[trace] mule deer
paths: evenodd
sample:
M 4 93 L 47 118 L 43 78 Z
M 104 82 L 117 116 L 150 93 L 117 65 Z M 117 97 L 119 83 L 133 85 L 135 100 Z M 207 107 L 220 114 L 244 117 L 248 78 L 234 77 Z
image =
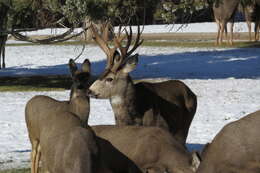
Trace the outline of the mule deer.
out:
M 211 144 L 208 144 L 206 149 L 203 153 L 202 157 L 202 161 L 198 169 L 197 173 L 232 173 L 247 172 L 258 173 L 260 169 L 260 138 L 259 134 L 260 128 L 260 110 L 250 114 L 241 119 L 234 122 L 228 124 L 216 135 Z
M 169 130 L 175 138 L 183 144 L 185 143 L 190 125 L 196 111 L 197 103 L 196 96 L 183 82 L 176 80 L 172 80 L 156 83 L 141 82 L 134 84 L 129 74 L 133 70 L 134 70 L 138 62 L 138 54 L 131 56 L 135 49 L 142 44 L 140 28 L 138 25 L 136 39 L 131 50 L 129 50 L 132 40 L 132 27 L 129 31 L 125 30 L 125 35 L 122 34 L 120 30 L 113 40 L 115 44 L 114 48 L 109 48 L 106 37 L 100 35 L 94 26 L 92 24 L 91 28 L 94 35 L 94 39 L 106 54 L 107 58 L 107 65 L 105 70 L 101 76 L 89 87 L 89 95 L 96 98 L 109 99 L 115 115 L 116 125 L 132 125 L 157 126 L 165 128 Z M 102 33 L 107 36 L 108 29 L 108 25 Z M 127 41 L 125 46 L 122 45 L 122 41 L 127 37 Z
M 259 10 L 260 10 L 260 2 L 259 0 L 257 1 L 253 1 L 250 3 L 246 3 L 242 4 L 243 11 L 248 28 L 249 32 L 249 40 L 252 41 L 251 26 L 252 22 L 256 23 L 255 24 L 254 32 L 255 32 L 254 40 L 257 41 L 259 40 L 260 18 Z M 259 4 L 257 4 L 258 2 Z
M 240 1 L 238 0 L 215 0 L 213 4 L 213 11 L 215 20 L 218 26 L 218 30 L 216 43 L 217 45 L 221 45 L 223 41 L 223 35 L 224 31 L 227 33 L 227 23 L 230 21 L 231 22 L 230 31 L 230 35 L 229 42 L 232 46 L 233 42 L 233 34 L 234 16 L 236 11 L 238 7 Z M 227 35 L 226 33 L 226 37 Z
M 25 112 L 25 117 L 28 131 L 30 140 L 32 145 L 32 151 L 31 155 L 32 161 L 31 169 L 33 173 L 38 173 L 37 167 L 38 168 L 40 153 L 40 140 L 41 136 L 46 128 L 48 129 L 48 125 L 53 121 L 57 124 L 59 123 L 63 123 L 62 118 L 56 121 L 56 116 L 60 116 L 57 112 L 69 112 L 73 113 L 80 118 L 82 122 L 87 125 L 88 118 L 89 114 L 89 98 L 86 94 L 86 88 L 88 85 L 88 80 L 90 77 L 90 64 L 88 60 L 85 60 L 82 66 L 83 71 L 79 71 L 76 65 L 73 60 L 70 60 L 69 64 L 72 77 L 73 81 L 70 97 L 70 101 L 59 101 L 54 99 L 47 96 L 38 95 L 29 100 L 26 105 Z M 68 126 L 63 126 L 65 127 L 59 129 L 64 131 Z M 67 118 L 63 116 L 64 119 L 68 119 Z
M 90 166 L 94 164 L 99 166 L 98 171 L 96 167 L 93 169 L 100 173 L 123 173 L 141 173 L 138 167 L 108 141 L 99 137 L 93 135 L 90 129 L 86 130 L 81 127 L 78 121 L 81 120 L 81 125 L 87 125 L 87 123 L 89 112 L 89 99 L 86 94 L 86 90 L 91 82 L 90 67 L 90 62 L 86 59 L 82 65 L 82 70 L 78 71 L 76 64 L 70 59 L 70 69 L 73 82 L 72 89 L 71 87 L 70 101 L 58 101 L 46 96 L 36 96 L 29 101 L 26 106 L 26 119 L 29 135 L 32 145 L 32 172 L 38 172 L 39 164 L 41 154 L 46 156 L 42 159 L 45 169 L 50 170 L 56 173 L 61 172 L 63 168 L 68 172 L 73 172 L 78 170 L 73 170 L 67 166 L 62 164 L 66 163 L 73 166 L 76 164 L 86 163 L 86 167 L 82 167 L 85 169 L 90 169 Z M 95 152 L 94 154 L 96 163 L 91 162 L 91 152 Z M 97 150 L 95 145 L 97 145 L 99 152 L 99 158 L 97 161 Z M 71 159 L 79 159 L 73 164 Z M 51 143 L 53 147 L 49 147 Z M 110 156 L 106 156 L 108 152 Z M 85 162 L 86 160 L 90 163 Z
M 95 131 L 96 135 L 107 140 L 121 152 L 131 159 L 143 172 L 153 173 L 151 172 L 161 173 L 165 172 L 172 173 L 190 173 L 194 172 L 197 168 L 198 158 L 188 152 L 185 147 L 175 140 L 170 133 L 165 130 L 161 128 L 155 127 L 128 126 L 99 125 L 101 126 L 92 126 L 92 129 Z

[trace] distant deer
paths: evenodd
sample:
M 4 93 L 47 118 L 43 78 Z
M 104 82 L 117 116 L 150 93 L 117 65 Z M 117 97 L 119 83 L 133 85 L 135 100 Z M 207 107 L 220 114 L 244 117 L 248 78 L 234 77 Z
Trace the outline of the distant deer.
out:
M 51 132 L 50 126 L 53 125 L 54 133 L 59 130 L 62 132 L 64 132 L 70 128 L 74 128 L 73 123 L 78 125 L 77 127 L 81 124 L 87 125 L 89 114 L 89 98 L 86 94 L 86 89 L 88 86 L 88 80 L 90 77 L 90 62 L 86 59 L 82 66 L 82 71 L 77 70 L 77 67 L 73 60 L 70 60 L 69 64 L 72 77 L 73 81 L 73 85 L 71 91 L 70 101 L 58 101 L 54 99 L 47 96 L 40 96 L 42 95 L 35 96 L 31 99 L 30 99 L 26 105 L 25 112 L 25 117 L 29 135 L 30 140 L 32 145 L 32 149 L 31 158 L 32 163 L 31 167 L 32 173 L 38 173 L 37 167 L 38 168 L 40 158 L 41 142 L 42 135 L 47 135 L 47 137 L 52 135 Z M 63 117 L 67 114 L 74 114 L 67 117 L 69 118 Z M 75 119 L 80 119 L 81 123 Z M 78 127 L 77 130 L 81 131 Z M 63 127 L 58 125 L 62 125 L 63 123 Z M 64 118 L 66 120 L 61 120 Z
M 248 26 L 249 33 L 249 37 L 250 41 L 252 41 L 251 30 L 251 23 L 254 22 L 255 24 L 254 33 L 255 31 L 255 36 L 254 40 L 257 41 L 259 40 L 260 21 L 260 11 L 259 13 L 260 7 L 260 2 L 259 0 L 255 0 L 250 3 L 246 4 L 242 4 L 244 16 Z
M 177 141 L 174 138 L 169 132 L 161 128 L 155 127 L 131 126 L 124 126 L 102 125 L 97 126 L 92 126 L 92 129 L 95 131 L 96 135 L 111 142 L 111 144 L 133 161 L 144 173 L 165 173 L 163 172 L 172 173 L 194 173 L 198 166 L 199 160 L 195 152 L 192 156 L 186 149 L 186 148 Z M 108 157 L 112 156 L 108 151 L 107 156 Z
M 128 73 L 134 70 L 138 62 L 138 54 L 131 55 L 143 42 L 140 38 L 141 34 L 140 30 L 140 26 L 138 26 L 136 38 L 133 46 L 131 50 L 129 50 L 132 40 L 132 27 L 129 31 L 125 30 L 125 36 L 121 32 L 121 28 L 117 35 L 114 35 L 113 41 L 115 45 L 113 48 L 109 48 L 107 37 L 108 27 L 105 27 L 104 31 L 102 31 L 103 35 L 101 36 L 93 25 L 90 26 L 94 35 L 94 39 L 105 53 L 107 57 L 107 65 L 105 70 L 101 76 L 90 86 L 89 91 L 90 96 L 102 99 L 109 99 L 115 115 L 116 125 L 131 125 L 154 126 L 162 127 L 169 130 L 176 139 L 183 144 L 185 143 L 188 133 L 190 125 L 196 111 L 197 103 L 196 95 L 182 82 L 177 80 L 173 80 L 157 83 L 140 82 L 135 84 Z M 127 38 L 125 46 L 122 45 L 122 41 Z
M 260 109 L 258 111 L 250 114 L 238 120 L 228 124 L 222 128 L 222 130 L 216 135 L 211 144 L 208 144 L 202 156 L 202 161 L 199 166 L 197 173 L 253 173 L 259 173 L 260 169 L 260 138 L 259 134 L 260 128 Z
M 233 42 L 233 30 L 234 20 L 234 16 L 239 4 L 240 0 L 215 0 L 213 4 L 213 11 L 215 20 L 218 26 L 218 30 L 216 43 L 217 45 L 221 45 L 223 41 L 223 35 L 224 31 L 227 32 L 227 23 L 231 21 L 230 32 L 229 42 L 232 46 Z

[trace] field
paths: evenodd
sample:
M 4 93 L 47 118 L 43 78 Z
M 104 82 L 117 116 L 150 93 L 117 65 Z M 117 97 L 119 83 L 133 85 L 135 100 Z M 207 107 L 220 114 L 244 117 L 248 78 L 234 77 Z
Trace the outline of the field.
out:
M 233 47 L 221 46 L 223 47 L 214 47 L 213 40 L 206 37 L 210 41 L 192 39 L 188 39 L 189 33 L 185 33 L 178 39 L 171 41 L 163 39 L 159 41 L 149 40 L 140 48 L 136 52 L 140 54 L 138 68 L 131 74 L 135 80 L 148 80 L 159 81 L 167 79 L 179 79 L 186 83 L 196 94 L 198 98 L 198 109 L 190 129 L 187 146 L 191 150 L 195 149 L 200 150 L 206 142 L 210 142 L 215 135 L 225 124 L 238 119 L 251 112 L 259 110 L 260 92 L 260 51 L 258 43 L 249 43 L 242 40 Z M 82 46 L 78 43 L 67 43 L 64 45 L 33 45 L 10 40 L 6 49 L 6 57 L 7 69 L 0 71 L 0 154 L 0 170 L 15 168 L 28 167 L 29 163 L 30 145 L 24 120 L 24 107 L 27 101 L 35 95 L 41 94 L 48 95 L 60 100 L 68 100 L 70 83 L 71 83 L 68 73 L 67 63 L 70 58 L 74 58 L 80 53 Z M 90 125 L 105 124 L 114 124 L 113 114 L 108 100 L 101 100 L 91 99 Z M 102 52 L 96 45 L 88 44 L 83 54 L 77 62 L 80 64 L 85 58 L 89 58 L 92 64 L 93 74 L 96 76 L 101 73 L 105 65 L 105 56 Z M 10 172 L 25 172 L 25 170 L 13 170 Z M 194 37 L 197 37 L 195 32 L 191 32 Z

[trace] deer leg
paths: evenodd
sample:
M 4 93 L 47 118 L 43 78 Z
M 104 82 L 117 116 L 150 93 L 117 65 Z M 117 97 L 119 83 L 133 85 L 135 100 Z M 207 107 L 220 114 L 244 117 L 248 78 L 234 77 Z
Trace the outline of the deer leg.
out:
M 222 45 L 223 41 L 223 34 L 226 26 L 226 22 L 221 22 L 220 25 L 221 26 L 220 29 L 221 27 L 220 34 L 220 43 L 218 44 Z
M 228 35 L 227 24 L 224 29 L 225 34 L 225 38 L 228 42 Z
M 230 41 L 229 39 L 230 45 L 233 45 L 233 32 L 234 22 L 231 22 L 230 29 Z
M 36 173 L 35 170 L 35 164 L 37 153 L 37 147 L 39 143 L 37 142 L 39 141 L 32 141 L 32 145 L 31 158 L 31 173 Z
M 35 163 L 35 173 L 39 173 L 39 166 L 41 155 L 41 148 L 39 144 L 38 143 L 37 149 L 37 153 Z
M 4 70 L 5 66 L 5 46 L 3 46 L 2 49 L 2 67 Z
M 2 66 L 1 64 L 3 63 L 1 62 L 2 56 L 2 43 L 0 43 L 0 70 Z
M 255 41 L 259 41 L 259 36 L 260 22 L 258 21 L 256 21 L 255 24 L 255 29 L 254 27 L 255 35 Z
M 246 22 L 248 27 L 249 37 L 249 41 L 252 41 L 251 34 L 251 23 L 248 19 Z
M 217 37 L 215 45 L 219 45 L 219 39 L 221 27 L 219 20 L 216 19 L 217 26 L 218 28 Z

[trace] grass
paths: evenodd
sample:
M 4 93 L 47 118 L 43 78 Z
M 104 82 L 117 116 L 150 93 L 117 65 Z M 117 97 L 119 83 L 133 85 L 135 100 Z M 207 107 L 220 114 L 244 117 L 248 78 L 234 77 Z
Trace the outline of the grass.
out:
M 251 48 L 249 47 L 256 48 L 260 48 L 260 42 L 238 41 L 235 41 L 233 45 L 232 46 L 228 44 L 225 42 L 220 46 L 216 46 L 214 41 L 213 40 L 209 41 L 201 40 L 185 40 L 187 41 L 179 40 L 180 39 L 172 41 L 173 40 L 145 40 L 142 46 L 164 47 L 189 47 L 208 48 L 212 47 L 219 48 Z M 55 45 L 61 45 L 65 46 L 76 45 L 81 45 L 85 44 L 86 42 L 82 41 L 69 41 L 71 42 L 66 42 L 54 44 Z M 7 46 L 36 46 L 40 44 L 28 43 L 9 43 L 11 44 L 7 44 Z M 95 44 L 92 42 L 87 42 L 87 45 L 88 44 Z
M 22 169 L 13 169 L 0 171 L 0 173 L 30 173 L 30 169 L 28 168 L 24 168 Z
M 0 92 L 11 91 L 43 91 L 62 90 L 69 89 L 72 83 L 70 77 L 65 75 L 56 75 L 52 76 L 41 76 L 21 77 L 0 77 Z

